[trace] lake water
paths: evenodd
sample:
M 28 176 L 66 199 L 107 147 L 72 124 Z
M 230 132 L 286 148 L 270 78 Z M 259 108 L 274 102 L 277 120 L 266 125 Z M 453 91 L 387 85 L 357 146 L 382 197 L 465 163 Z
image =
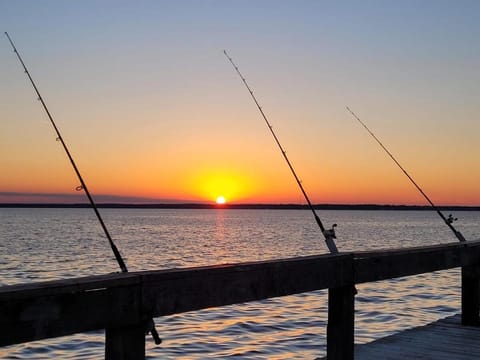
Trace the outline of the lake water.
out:
M 130 271 L 161 269 L 263 260 L 327 253 L 325 244 L 311 213 L 305 210 L 157 209 L 100 209 L 105 221 Z M 235 357 L 241 359 L 311 359 L 325 355 L 327 307 L 326 290 L 250 303 L 181 314 L 155 319 L 163 343 L 158 347 L 147 337 L 147 359 L 203 359 Z M 118 267 L 100 227 L 91 209 L 4 209 L 0 210 L 0 285 L 6 285 L 117 272 Z M 423 275 L 365 284 L 357 286 L 355 339 L 357 343 L 364 343 L 406 328 L 421 325 L 458 312 L 460 308 L 460 277 L 458 268 Z M 337 222 L 337 247 L 343 251 L 406 247 L 458 241 L 436 213 L 427 211 L 318 211 L 326 227 Z M 0 357 L 7 359 L 101 359 L 104 353 L 104 332 L 100 331 L 0 348 Z M 468 240 L 480 239 L 480 212 L 455 212 L 459 220 L 455 224 Z

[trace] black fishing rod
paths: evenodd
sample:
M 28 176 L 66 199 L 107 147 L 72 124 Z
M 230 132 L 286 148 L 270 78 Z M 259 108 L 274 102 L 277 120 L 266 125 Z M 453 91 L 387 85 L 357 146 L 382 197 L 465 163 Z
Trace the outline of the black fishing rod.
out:
M 16 55 L 29 79 L 31 84 L 33 87 L 55 131 L 57 136 L 57 141 L 60 141 L 67 156 L 76 174 L 80 184 L 76 189 L 78 191 L 84 190 L 87 197 L 105 234 L 107 238 L 116 260 L 120 268 L 122 273 L 128 272 L 126 265 L 108 230 L 99 211 L 75 162 L 60 132 L 35 83 L 20 55 L 8 33 L 4 32 L 9 41 Z M 160 344 L 161 341 L 155 328 L 152 321 L 149 325 L 151 334 L 154 339 L 156 344 Z
M 227 53 L 225 49 L 224 51 L 225 55 L 237 72 L 251 96 L 262 116 L 275 141 L 279 148 L 304 197 L 307 203 L 309 208 L 312 212 L 317 223 L 321 231 L 325 238 L 326 243 L 330 253 L 334 254 L 339 253 L 334 240 L 336 238 L 335 231 L 336 224 L 333 224 L 332 229 L 326 229 L 316 212 L 305 190 L 292 165 L 287 155 L 274 131 L 263 110 L 246 80 L 232 59 Z
M 457 220 L 457 218 L 454 218 L 451 214 L 446 218 L 440 210 L 432 201 L 420 187 L 408 173 L 396 159 L 392 154 L 375 135 L 357 115 L 347 106 L 346 108 L 351 114 L 367 131 L 376 141 L 402 171 L 407 177 L 410 181 L 418 190 L 451 230 L 460 242 L 465 242 L 466 240 L 460 231 L 456 230 L 454 226 L 453 227 L 453 222 Z

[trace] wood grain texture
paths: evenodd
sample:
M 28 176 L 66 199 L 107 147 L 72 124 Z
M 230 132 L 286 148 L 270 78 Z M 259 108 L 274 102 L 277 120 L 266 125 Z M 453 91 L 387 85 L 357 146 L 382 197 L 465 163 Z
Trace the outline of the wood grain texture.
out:
M 368 252 L 358 252 L 354 253 L 354 263 L 355 283 L 362 283 L 413 275 L 463 266 L 467 266 L 480 263 L 480 241 L 473 242 L 445 244 L 421 247 L 388 250 Z
M 480 327 L 470 327 L 461 325 L 461 315 L 456 315 L 424 326 L 404 331 L 372 342 L 367 344 L 356 345 L 355 350 L 355 360 L 374 359 L 403 360 L 410 359 L 435 360 L 473 360 L 479 358 L 480 348 Z

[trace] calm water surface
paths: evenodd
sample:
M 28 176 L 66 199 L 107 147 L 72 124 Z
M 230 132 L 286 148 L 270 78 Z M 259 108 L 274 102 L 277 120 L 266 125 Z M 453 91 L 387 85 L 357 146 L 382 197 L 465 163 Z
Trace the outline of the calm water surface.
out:
M 126 261 L 130 271 L 174 268 L 272 259 L 326 253 L 326 248 L 310 212 L 301 210 L 179 210 L 101 209 L 108 227 Z M 303 294 L 170 316 L 156 319 L 157 328 L 164 341 L 159 348 L 147 337 L 147 358 L 178 359 L 242 358 L 249 359 L 313 359 L 325 354 L 327 306 L 325 290 Z M 0 285 L 6 285 L 116 272 L 118 267 L 92 211 L 88 209 L 0 209 Z M 423 324 L 459 312 L 459 270 L 455 269 L 423 275 L 361 285 L 356 300 L 356 343 L 364 343 L 409 327 Z M 337 247 L 343 251 L 406 247 L 457 241 L 435 213 L 424 211 L 319 211 L 326 226 L 337 222 Z M 50 359 L 54 358 L 89 359 L 103 358 L 104 332 L 95 332 L 0 348 L 0 357 L 8 359 Z M 468 240 L 480 239 L 480 212 L 456 212 L 457 226 Z

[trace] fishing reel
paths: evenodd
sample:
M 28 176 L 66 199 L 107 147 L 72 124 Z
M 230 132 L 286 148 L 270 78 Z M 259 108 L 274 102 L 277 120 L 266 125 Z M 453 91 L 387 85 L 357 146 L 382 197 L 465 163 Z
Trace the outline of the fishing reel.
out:
M 454 218 L 452 214 L 449 214 L 447 220 L 446 218 L 446 223 L 448 224 L 452 224 L 453 222 L 458 220 L 458 218 Z
M 453 222 L 458 220 L 458 218 L 452 216 L 454 215 L 450 214 L 449 214 L 447 218 L 445 219 L 445 223 L 451 228 L 457 238 L 460 242 L 465 242 L 466 240 L 462 233 L 454 228 L 452 224 Z
M 337 228 L 337 224 L 335 222 L 330 229 L 325 229 L 323 232 L 325 239 L 326 244 L 331 254 L 335 254 L 338 253 L 338 250 L 335 243 L 333 239 L 336 239 L 335 228 L 336 226 Z
M 325 237 L 332 238 L 332 239 L 336 239 L 335 227 L 337 227 L 337 225 L 335 222 L 330 229 L 326 229 L 324 232 Z

